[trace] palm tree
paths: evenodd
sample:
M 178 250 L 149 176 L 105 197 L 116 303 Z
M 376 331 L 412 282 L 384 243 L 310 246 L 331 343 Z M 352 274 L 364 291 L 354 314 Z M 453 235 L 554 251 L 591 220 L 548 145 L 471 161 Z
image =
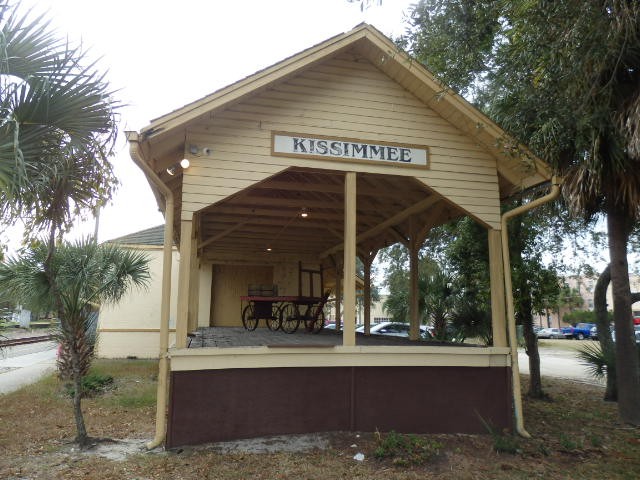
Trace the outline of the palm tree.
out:
M 112 244 L 96 244 L 91 237 L 74 243 L 62 242 L 51 256 L 46 242 L 36 242 L 26 249 L 21 257 L 8 259 L 0 264 L 0 287 L 17 300 L 43 311 L 53 311 L 57 313 L 60 323 L 58 335 L 61 346 L 58 362 L 59 374 L 62 379 L 72 382 L 74 387 L 73 404 L 77 435 L 76 441 L 83 447 L 91 441 L 87 434 L 81 407 L 81 399 L 83 394 L 82 379 L 88 372 L 93 356 L 93 343 L 87 333 L 92 319 L 101 305 L 116 303 L 133 287 L 146 287 L 149 279 L 148 260 L 144 253 L 124 249 Z M 45 261 L 49 261 L 49 266 L 55 285 L 50 284 L 50 276 L 45 270 Z
M 48 212 L 34 205 L 34 196 L 43 191 L 49 183 L 50 173 L 61 168 L 59 159 L 89 159 L 93 177 L 87 177 L 84 182 L 92 182 L 100 193 L 84 205 L 67 204 L 67 211 L 82 208 L 94 209 L 109 198 L 114 180 L 108 158 L 111 154 L 116 132 L 114 110 L 117 106 L 112 99 L 103 75 L 98 72 L 80 49 L 70 48 L 66 40 L 54 35 L 42 16 L 31 20 L 19 13 L 19 5 L 13 6 L 5 0 L 0 0 L 0 34 L 2 39 L 0 53 L 0 211 L 4 222 L 13 223 L 18 217 L 26 221 L 28 227 L 34 227 L 32 218 L 40 218 Z

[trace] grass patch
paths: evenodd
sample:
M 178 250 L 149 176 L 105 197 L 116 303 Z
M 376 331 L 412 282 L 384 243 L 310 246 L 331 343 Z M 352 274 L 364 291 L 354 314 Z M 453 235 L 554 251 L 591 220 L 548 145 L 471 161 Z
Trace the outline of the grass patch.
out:
M 385 459 L 390 460 L 392 464 L 398 466 L 421 465 L 427 464 L 433 462 L 441 453 L 443 446 L 438 440 L 431 440 L 423 436 L 399 434 L 393 431 L 384 435 L 376 431 L 377 446 L 374 452 L 374 457 L 380 459 Z
M 538 339 L 538 345 L 540 349 L 542 349 L 572 351 L 578 352 L 581 349 L 586 345 L 593 345 L 599 348 L 599 342 L 588 339 L 583 340 L 551 339 Z

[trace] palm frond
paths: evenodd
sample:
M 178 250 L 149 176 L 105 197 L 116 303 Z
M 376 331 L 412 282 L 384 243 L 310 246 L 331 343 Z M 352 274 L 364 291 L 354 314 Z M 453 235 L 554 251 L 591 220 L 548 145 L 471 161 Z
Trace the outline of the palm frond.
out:
M 615 372 L 615 354 L 610 355 L 608 356 L 603 353 L 598 344 L 585 344 L 577 353 L 578 358 L 581 363 L 586 366 L 589 374 L 596 379 L 603 379 L 611 372 Z

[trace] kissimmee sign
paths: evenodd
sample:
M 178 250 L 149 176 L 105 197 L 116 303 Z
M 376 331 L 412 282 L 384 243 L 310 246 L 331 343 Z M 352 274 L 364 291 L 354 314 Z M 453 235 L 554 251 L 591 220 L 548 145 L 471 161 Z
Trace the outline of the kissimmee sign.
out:
M 354 160 L 367 162 L 391 164 L 409 166 L 428 167 L 427 147 L 423 146 L 390 143 L 386 142 L 373 142 L 358 140 L 317 136 L 317 137 L 284 133 L 274 132 L 272 142 L 272 154 L 303 158 L 329 159 L 340 160 Z

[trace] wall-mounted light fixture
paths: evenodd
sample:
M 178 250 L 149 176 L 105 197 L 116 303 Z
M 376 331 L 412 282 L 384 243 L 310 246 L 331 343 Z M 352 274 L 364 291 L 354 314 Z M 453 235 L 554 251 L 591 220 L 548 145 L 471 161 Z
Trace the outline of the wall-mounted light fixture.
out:
M 182 168 L 184 170 L 188 169 L 190 165 L 190 161 L 186 158 L 184 158 L 179 162 L 175 164 L 174 164 L 166 169 L 167 173 L 172 176 L 178 173 L 178 168 Z
M 303 207 L 300 212 L 300 216 L 303 218 L 307 218 L 309 214 L 308 210 L 304 207 Z

